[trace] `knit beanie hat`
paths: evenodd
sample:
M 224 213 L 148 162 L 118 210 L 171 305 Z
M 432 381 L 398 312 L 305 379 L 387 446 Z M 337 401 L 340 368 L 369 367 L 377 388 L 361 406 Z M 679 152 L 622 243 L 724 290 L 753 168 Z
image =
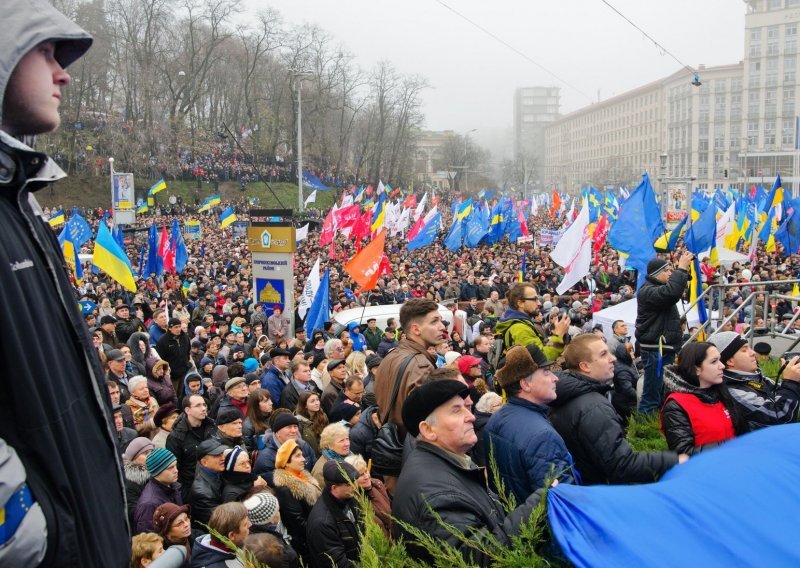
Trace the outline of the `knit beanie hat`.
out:
M 259 363 L 257 359 L 251 357 L 244 360 L 244 370 L 246 374 L 254 372 L 258 369 Z
M 346 403 L 340 403 L 339 408 L 339 412 L 341 417 L 343 421 L 348 422 L 358 413 L 361 411 L 360 407 L 354 404 Z
M 155 477 L 165 470 L 168 466 L 176 460 L 176 458 L 172 452 L 164 448 L 157 448 L 148 455 L 145 466 L 152 477 Z
M 229 471 L 230 472 L 234 471 L 235 466 L 239 456 L 243 451 L 240 446 L 234 446 L 233 449 L 228 452 L 225 457 L 224 462 L 225 471 Z
M 666 260 L 657 257 L 650 260 L 647 265 L 647 276 L 655 276 L 662 271 L 667 264 L 668 264 Z
M 137 437 L 129 444 L 124 453 L 124 459 L 126 463 L 131 462 L 142 453 L 146 451 L 151 451 L 155 448 L 153 444 L 147 437 Z
M 275 463 L 276 469 L 282 469 L 286 466 L 295 448 L 299 447 L 295 439 L 289 439 L 281 445 L 276 454 Z
M 720 352 L 720 360 L 725 363 L 742 347 L 749 342 L 739 334 L 732 331 L 728 331 L 726 332 L 720 332 L 713 335 L 709 338 L 709 342 L 715 345 Z
M 247 510 L 248 518 L 253 525 L 268 525 L 279 509 L 279 504 L 277 498 L 271 493 L 266 491 L 262 491 L 245 500 L 243 503 Z

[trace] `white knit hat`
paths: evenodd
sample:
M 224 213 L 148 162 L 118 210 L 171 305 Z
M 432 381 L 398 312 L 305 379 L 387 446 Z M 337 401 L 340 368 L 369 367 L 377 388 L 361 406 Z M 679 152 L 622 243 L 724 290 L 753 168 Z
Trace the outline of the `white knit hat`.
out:
M 279 507 L 277 498 L 271 493 L 264 491 L 254 495 L 243 502 L 247 510 L 250 522 L 255 525 L 265 525 L 270 524 L 271 520 L 278 511 Z
M 462 356 L 461 353 L 460 353 L 453 351 L 449 351 L 444 355 L 446 365 L 450 365 L 453 363 Z

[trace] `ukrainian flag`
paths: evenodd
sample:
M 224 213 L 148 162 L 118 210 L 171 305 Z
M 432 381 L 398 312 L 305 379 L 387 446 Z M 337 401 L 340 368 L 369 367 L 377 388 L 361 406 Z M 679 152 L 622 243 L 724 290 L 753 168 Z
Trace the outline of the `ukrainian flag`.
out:
M 52 227 L 56 227 L 60 225 L 65 223 L 65 215 L 63 209 L 60 210 L 53 214 L 48 220 L 49 225 Z
M 66 262 L 74 273 L 76 284 L 81 285 L 83 278 L 83 273 L 82 266 L 79 259 L 77 251 L 72 240 L 71 232 L 66 229 L 64 236 L 64 240 L 62 245 L 62 249 Z
M 114 239 L 109 231 L 105 221 L 100 221 L 97 236 L 95 243 L 93 257 L 93 265 L 104 271 L 112 278 L 119 283 L 126 289 L 132 292 L 136 291 L 136 283 L 130 263 L 124 251 Z
M 215 205 L 219 204 L 221 201 L 221 195 L 213 195 L 206 199 L 198 210 L 198 212 L 204 212 L 209 210 Z
M 143 202 L 137 210 L 136 213 L 139 214 L 144 214 L 148 212 L 148 206 L 147 202 Z
M 237 218 L 232 208 L 228 207 L 221 213 L 220 218 L 220 227 L 225 228 L 230 225 L 237 220 Z
M 378 202 L 374 209 L 373 214 L 371 228 L 372 233 L 377 233 L 384 226 L 385 216 L 385 210 L 384 199 L 381 198 Z M 386 194 L 382 194 L 382 196 Z
M 459 204 L 456 216 L 457 220 L 462 220 L 468 216 L 472 210 L 473 201 L 471 197 L 466 201 Z
M 161 191 L 167 188 L 167 186 L 164 180 L 161 179 L 153 185 L 148 191 L 148 195 L 152 196 Z

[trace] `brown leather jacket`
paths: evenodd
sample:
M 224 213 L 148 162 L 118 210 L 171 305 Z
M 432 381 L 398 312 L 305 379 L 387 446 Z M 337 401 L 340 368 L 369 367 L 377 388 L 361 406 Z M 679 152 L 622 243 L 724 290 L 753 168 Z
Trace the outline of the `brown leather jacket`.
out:
M 435 363 L 435 358 L 429 354 L 425 348 L 411 340 L 405 339 L 399 343 L 398 347 L 389 353 L 377 368 L 375 374 L 375 392 L 377 403 L 380 409 L 380 416 L 382 420 L 388 408 L 397 374 L 406 358 L 411 355 L 415 355 L 413 359 L 408 365 L 401 380 L 400 389 L 394 406 L 391 410 L 388 421 L 398 425 L 398 430 L 401 436 L 405 436 L 406 430 L 402 422 L 401 413 L 402 406 L 411 391 L 418 386 L 427 375 L 436 368 Z

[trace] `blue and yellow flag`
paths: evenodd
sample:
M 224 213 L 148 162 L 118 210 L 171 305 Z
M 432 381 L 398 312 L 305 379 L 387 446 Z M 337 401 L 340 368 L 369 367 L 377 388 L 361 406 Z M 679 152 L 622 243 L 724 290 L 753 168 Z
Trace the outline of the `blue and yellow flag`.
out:
M 371 230 L 372 233 L 376 233 L 384 226 L 385 218 L 385 209 L 384 198 L 386 194 L 382 193 L 378 202 L 374 209 L 372 217 Z
M 463 220 L 469 215 L 472 210 L 472 205 L 473 201 L 471 196 L 467 201 L 460 203 L 457 210 L 456 217 L 459 220 Z
M 228 207 L 221 213 L 220 218 L 220 227 L 224 229 L 225 228 L 230 225 L 238 219 L 231 207 Z
M 132 292 L 136 292 L 136 283 L 130 263 L 124 251 L 117 243 L 112 236 L 105 222 L 101 221 L 99 225 L 97 237 L 95 243 L 93 257 L 93 265 L 104 271 L 113 279 L 118 282 L 126 289 Z
M 71 269 L 75 277 L 75 281 L 78 285 L 82 284 L 83 276 L 83 270 L 78 255 L 78 251 L 74 245 L 70 231 L 67 229 L 62 246 L 62 250 L 66 262 Z
M 198 212 L 204 212 L 210 210 L 214 206 L 221 202 L 221 195 L 212 195 L 204 200 L 203 204 L 201 206 L 198 210 Z
M 147 202 L 142 202 L 142 203 L 139 207 L 136 212 L 138 214 L 144 214 L 148 212 L 148 206 Z
M 65 215 L 63 209 L 60 209 L 49 218 L 48 222 L 51 227 L 56 227 L 60 225 L 65 223 Z
M 159 192 L 167 188 L 167 186 L 164 180 L 160 179 L 149 189 L 148 194 L 150 196 L 154 195 Z
M 670 252 L 674 251 L 679 238 L 683 232 L 688 219 L 688 214 L 679 223 L 675 228 L 659 237 L 654 243 L 653 245 L 657 252 Z

